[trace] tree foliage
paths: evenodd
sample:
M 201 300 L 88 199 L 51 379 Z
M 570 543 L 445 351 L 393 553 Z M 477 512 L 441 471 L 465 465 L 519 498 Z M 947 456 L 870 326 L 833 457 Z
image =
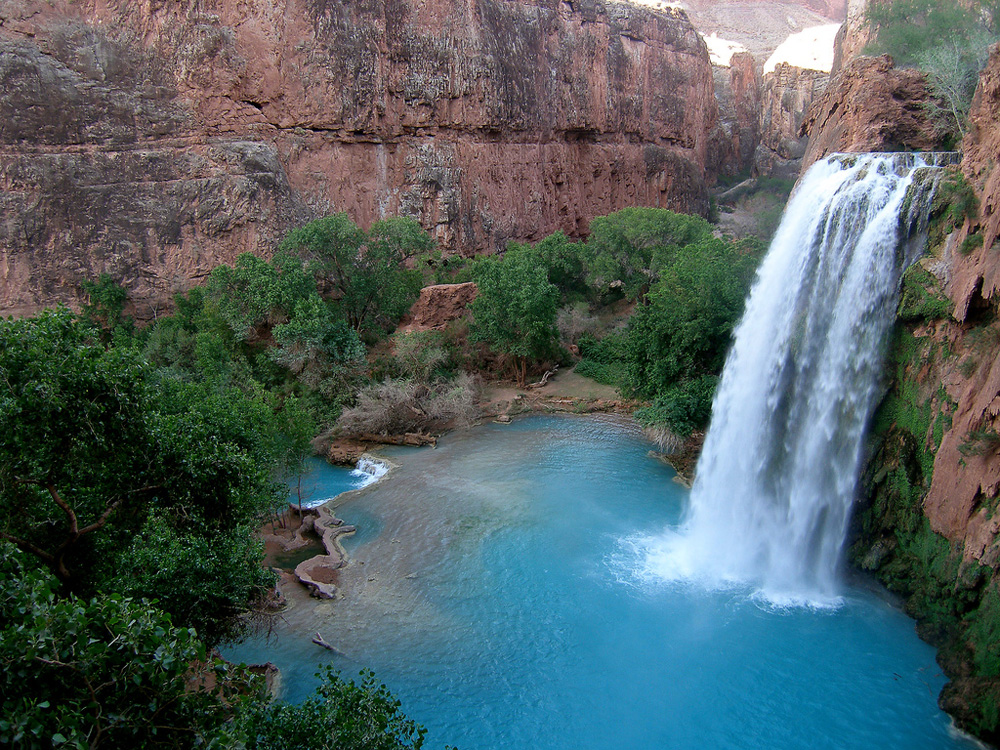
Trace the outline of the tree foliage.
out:
M 516 358 L 518 383 L 524 385 L 528 360 L 543 358 L 553 353 L 557 336 L 555 325 L 559 296 L 558 289 L 549 282 L 546 270 L 535 261 L 532 253 L 513 245 L 504 256 L 485 258 L 476 265 L 474 275 L 478 288 L 478 294 L 471 306 L 474 321 L 470 333 L 473 340 L 484 342 L 495 351 Z
M 225 701 L 249 685 L 220 661 L 212 661 L 193 630 L 173 627 L 169 617 L 146 602 L 108 593 L 86 598 L 59 595 L 55 580 L 48 573 L 31 567 L 10 545 L 0 545 L 0 742 L 4 747 L 45 748 L 226 747 L 230 738 L 225 726 L 229 716 Z M 192 689 L 191 664 L 201 664 L 203 674 L 212 674 L 217 686 L 212 691 Z
M 676 213 L 663 209 L 637 207 L 624 209 L 604 217 L 595 218 L 590 225 L 591 233 L 587 243 L 589 282 L 605 290 L 617 282 L 628 299 L 635 299 L 642 296 L 658 278 L 660 270 L 676 255 L 680 248 L 709 238 L 712 233 L 712 226 L 700 217 Z
M 279 250 L 298 254 L 305 258 L 318 278 L 328 284 L 344 318 L 357 333 L 370 335 L 389 328 L 398 321 L 416 298 L 421 284 L 420 273 L 405 267 L 405 261 L 417 255 L 429 252 L 434 243 L 413 219 L 395 218 L 376 222 L 367 233 L 358 227 L 342 212 L 312 222 L 291 232 L 279 246 Z
M 633 393 L 651 399 L 683 380 L 721 372 L 733 329 L 740 317 L 759 257 L 759 246 L 745 244 L 738 245 L 714 238 L 684 248 L 670 265 L 664 268 L 661 279 L 650 292 L 647 304 L 638 309 L 630 322 L 628 334 L 628 355 L 626 384 Z
M 328 667 L 316 692 L 299 705 L 278 702 L 260 703 L 248 707 L 239 720 L 241 733 L 245 736 L 246 750 L 418 750 L 422 747 L 425 730 L 400 712 L 400 702 L 391 695 L 386 687 L 378 682 L 370 671 L 362 671 L 359 682 L 343 679 Z
M 63 307 L 29 320 L 0 320 L 0 535 L 39 560 L 62 582 L 83 596 L 105 588 L 117 577 L 145 595 L 160 598 L 179 624 L 199 626 L 201 636 L 214 641 L 232 632 L 235 615 L 264 593 L 272 578 L 259 567 L 261 549 L 247 540 L 248 527 L 273 507 L 282 493 L 274 475 L 280 442 L 272 411 L 264 401 L 237 391 L 158 378 L 131 347 L 105 347 L 90 337 L 88 326 Z M 161 556 L 150 560 L 148 577 L 140 561 L 150 545 L 165 555 L 190 547 L 217 550 L 198 565 L 206 577 L 200 607 L 190 609 L 184 599 L 200 599 L 194 590 L 181 597 L 191 558 Z M 161 543 L 166 536 L 185 541 L 180 546 Z
M 62 594 L 52 575 L 31 565 L 18 550 L 0 542 L 0 745 L 33 750 L 48 748 L 90 748 L 104 750 L 141 748 L 246 748 L 250 750 L 334 749 L 339 750 L 416 750 L 422 746 L 424 729 L 402 715 L 399 702 L 366 671 L 359 681 L 345 680 L 329 669 L 316 693 L 297 706 L 268 699 L 260 680 L 241 668 L 212 657 L 193 629 L 176 627 L 169 616 L 148 601 L 113 593 L 84 598 Z

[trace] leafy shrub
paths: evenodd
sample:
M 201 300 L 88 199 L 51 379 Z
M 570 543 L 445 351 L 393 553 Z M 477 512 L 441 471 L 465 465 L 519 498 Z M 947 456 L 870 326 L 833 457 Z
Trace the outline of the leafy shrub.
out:
M 695 429 L 702 429 L 707 425 L 711 415 L 712 402 L 718 381 L 716 376 L 706 375 L 670 388 L 655 398 L 650 406 L 637 410 L 635 416 L 638 422 L 645 427 L 665 427 L 671 433 L 679 438 L 687 438 Z
M 503 257 L 487 257 L 477 263 L 473 272 L 479 291 L 470 308 L 474 317 L 469 336 L 474 341 L 483 342 L 494 351 L 514 358 L 518 384 L 524 386 L 529 360 L 538 360 L 555 354 L 557 337 L 555 326 L 559 293 L 555 286 L 549 282 L 546 270 L 537 263 L 532 251 L 513 245 Z
M 898 319 L 904 321 L 929 320 L 948 318 L 954 305 L 943 293 L 937 278 L 918 263 L 914 263 L 904 274 L 902 280 L 902 288 L 897 313 Z
M 6 747 L 37 748 L 61 747 L 104 748 L 223 746 L 230 737 L 226 727 L 230 712 L 224 700 L 235 698 L 235 689 L 251 687 L 238 671 L 210 659 L 193 630 L 174 627 L 169 617 L 146 602 L 111 594 L 86 599 L 58 596 L 53 577 L 28 565 L 9 545 L 1 546 L 0 569 L 0 743 Z M 218 682 L 215 690 L 199 689 L 190 680 L 193 663 L 198 663 Z
M 614 386 L 621 386 L 625 376 L 625 365 L 621 362 L 600 362 L 589 359 L 583 359 L 574 367 L 574 372 L 602 384 Z
M 280 702 L 252 704 L 238 718 L 239 731 L 246 738 L 244 747 L 248 750 L 420 750 L 426 731 L 401 713 L 400 704 L 370 671 L 362 671 L 359 683 L 343 679 L 328 666 L 316 693 L 297 705 Z

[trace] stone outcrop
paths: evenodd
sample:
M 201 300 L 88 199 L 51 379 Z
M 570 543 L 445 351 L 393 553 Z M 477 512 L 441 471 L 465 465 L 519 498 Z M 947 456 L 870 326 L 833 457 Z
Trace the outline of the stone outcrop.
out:
M 311 529 L 321 540 L 325 554 L 312 557 L 298 564 L 293 573 L 299 581 L 310 590 L 310 594 L 316 598 L 333 599 L 338 597 L 337 582 L 338 572 L 347 562 L 347 556 L 340 542 L 341 537 L 353 534 L 357 529 L 353 526 L 344 524 L 342 520 L 337 518 L 323 505 L 314 510 L 308 511 L 312 520 Z
M 761 139 L 761 78 L 753 55 L 747 52 L 739 52 L 732 55 L 729 66 L 714 68 L 717 101 L 719 105 L 719 122 L 710 142 L 709 162 L 717 173 L 729 176 L 748 173 L 752 165 L 756 149 Z
M 830 82 L 823 94 L 813 103 L 799 133 L 809 138 L 803 159 L 802 170 L 832 152 L 900 151 L 907 150 L 929 151 L 941 149 L 946 133 L 939 129 L 930 113 L 932 98 L 924 74 L 912 69 L 896 69 L 890 57 L 858 57 L 846 65 Z
M 27 312 L 76 297 L 78 282 L 106 271 L 125 282 L 141 316 L 149 316 L 214 266 L 248 250 L 266 255 L 288 227 L 333 210 L 345 210 L 362 226 L 389 214 L 416 217 L 447 252 L 469 254 L 501 249 L 508 240 L 535 241 L 558 229 L 579 237 L 591 218 L 631 205 L 663 206 L 682 211 L 707 212 L 706 145 L 717 118 L 707 49 L 681 10 L 654 10 L 603 0 L 397 0 L 349 3 L 344 0 L 141 0 L 3 0 L 0 14 L 0 313 Z
M 962 144 L 963 157 L 962 166 L 965 175 L 979 196 L 979 217 L 962 229 L 961 242 L 971 235 L 977 235 L 983 240 L 975 245 L 968 254 L 957 253 L 954 258 L 949 290 L 956 304 L 955 318 L 964 321 L 982 299 L 995 299 L 1000 289 L 1000 266 L 993 254 L 1000 231 L 1000 130 L 1000 48 L 994 47 L 986 67 L 981 73 L 978 86 L 969 115 L 969 131 Z
M 460 318 L 468 312 L 468 307 L 477 295 L 478 289 L 474 281 L 458 284 L 440 284 L 422 288 L 419 296 L 400 326 L 401 331 L 417 331 L 442 330 L 451 322 Z
M 848 0 L 846 7 L 846 17 L 838 33 L 835 41 L 834 58 L 831 73 L 836 74 L 849 62 L 861 54 L 865 47 L 872 39 L 871 31 L 865 19 L 865 15 L 868 5 L 868 0 Z

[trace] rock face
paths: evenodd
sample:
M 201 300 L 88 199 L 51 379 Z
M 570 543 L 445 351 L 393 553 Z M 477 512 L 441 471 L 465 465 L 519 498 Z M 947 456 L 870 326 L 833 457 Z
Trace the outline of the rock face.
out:
M 755 173 L 763 174 L 787 171 L 797 172 L 806 151 L 808 139 L 801 131 L 811 105 L 826 89 L 830 79 L 829 74 L 822 71 L 805 69 L 781 63 L 763 77 L 760 113 L 762 137 L 755 158 Z M 782 169 L 787 164 L 789 169 Z
M 911 69 L 895 69 L 890 57 L 859 57 L 851 61 L 833 78 L 821 97 L 814 102 L 799 133 L 809 138 L 802 165 L 803 170 L 829 153 L 838 152 L 894 151 L 909 150 L 940 150 L 945 137 L 928 114 L 928 105 L 932 98 L 923 74 Z
M 751 167 L 756 149 L 761 137 L 761 78 L 753 55 L 747 52 L 739 52 L 732 55 L 729 67 L 715 67 L 714 72 L 719 114 L 718 126 L 711 139 L 709 161 L 717 173 L 732 176 L 747 173 Z
M 473 281 L 459 284 L 440 284 L 422 288 L 418 299 L 413 305 L 405 319 L 401 323 L 400 330 L 410 332 L 417 331 L 442 330 L 451 322 L 460 318 L 467 313 L 469 306 L 476 296 L 479 289 Z
M 448 251 L 469 254 L 499 249 L 509 240 L 533 241 L 559 229 L 577 237 L 591 218 L 631 205 L 663 206 L 681 211 L 706 212 L 706 145 L 717 115 L 707 50 L 681 10 L 655 11 L 603 0 L 391 0 L 387 2 L 332 0 L 142 0 L 5 0 L 0 3 L 0 214 L 0 313 L 27 312 L 57 301 L 73 301 L 79 281 L 105 271 L 124 281 L 142 314 L 149 315 L 215 265 L 248 250 L 264 255 L 291 225 L 334 210 L 345 210 L 362 226 L 389 214 L 416 217 Z
M 944 435 L 934 463 L 933 482 L 924 507 L 933 529 L 953 541 L 961 542 L 966 557 L 1000 568 L 1000 518 L 993 518 L 991 499 L 1000 496 L 1000 442 L 991 440 L 1000 428 L 1000 364 L 994 343 L 986 357 L 977 357 L 977 366 L 955 376 L 948 389 L 956 403 L 951 428 Z M 983 330 L 978 324 L 997 304 L 1000 287 L 1000 261 L 996 256 L 996 243 L 1000 228 L 1000 167 L 996 163 L 1000 148 L 1000 47 L 994 47 L 986 69 L 982 71 L 970 115 L 970 130 L 963 144 L 962 170 L 979 196 L 979 213 L 975 220 L 967 221 L 948 245 L 952 251 L 946 259 L 946 289 L 955 305 L 953 315 L 961 324 Z M 976 435 L 981 444 L 974 445 Z
M 864 16 L 868 6 L 868 0 L 848 0 L 846 7 L 846 19 L 838 32 L 835 44 L 834 59 L 831 73 L 836 74 L 843 68 L 845 64 L 860 54 L 864 48 L 871 40 L 872 35 Z

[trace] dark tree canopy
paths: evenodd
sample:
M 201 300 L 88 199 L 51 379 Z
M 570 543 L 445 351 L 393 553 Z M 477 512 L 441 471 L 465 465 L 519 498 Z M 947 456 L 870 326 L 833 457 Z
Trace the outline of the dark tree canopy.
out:
M 322 284 L 329 285 L 329 291 L 337 301 L 342 316 L 358 334 L 373 333 L 391 328 L 409 308 L 419 293 L 421 280 L 419 272 L 407 269 L 405 262 L 413 257 L 428 253 L 433 246 L 433 241 L 413 219 L 397 218 L 376 222 L 367 233 L 358 227 L 343 212 L 311 222 L 289 233 L 278 248 L 282 251 L 296 253 L 305 258 Z
M 248 531 L 282 496 L 273 472 L 280 445 L 271 409 L 261 400 L 236 391 L 157 377 L 132 347 L 105 347 L 91 337 L 90 328 L 65 308 L 45 312 L 36 319 L 0 320 L 0 536 L 28 552 L 73 590 L 85 595 L 104 588 L 116 578 L 149 596 L 160 597 L 182 624 L 198 626 L 200 635 L 213 641 L 229 632 L 235 615 L 263 593 L 272 579 L 259 565 L 261 550 Z M 183 563 L 187 549 L 205 548 L 210 540 L 213 550 L 198 566 L 209 582 L 199 607 L 190 607 L 184 599 L 200 600 L 196 589 L 178 598 L 190 571 Z M 141 562 L 151 548 L 162 553 L 145 566 Z

